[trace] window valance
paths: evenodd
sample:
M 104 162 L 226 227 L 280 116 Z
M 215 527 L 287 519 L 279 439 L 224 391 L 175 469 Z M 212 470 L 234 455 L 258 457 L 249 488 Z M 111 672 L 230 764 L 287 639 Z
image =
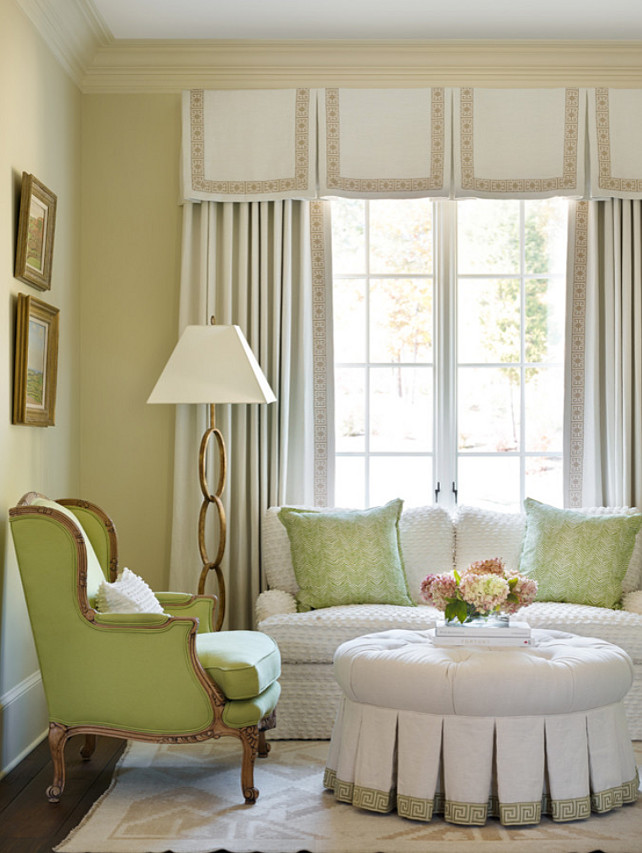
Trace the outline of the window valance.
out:
M 183 133 L 182 172 L 184 200 L 254 201 L 290 198 L 309 199 L 317 197 L 316 174 L 316 90 L 302 88 L 275 90 L 192 90 L 183 93 Z
M 642 197 L 642 89 L 610 89 L 602 88 L 500 89 L 435 87 L 412 89 L 365 89 L 191 90 L 183 93 L 183 138 L 182 175 L 184 200 L 246 201 L 337 196 L 376 198 L 430 197 L 455 198 L 542 198 L 562 195 L 573 198 Z

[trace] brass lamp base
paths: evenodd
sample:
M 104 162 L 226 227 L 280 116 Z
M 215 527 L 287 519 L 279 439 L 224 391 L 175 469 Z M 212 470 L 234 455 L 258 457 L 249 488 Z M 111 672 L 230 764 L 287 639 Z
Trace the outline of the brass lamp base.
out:
M 199 550 L 203 565 L 198 586 L 198 593 L 203 594 L 207 577 L 212 570 L 216 573 L 218 603 L 215 630 L 219 631 L 224 620 L 226 601 L 224 576 L 220 565 L 224 554 L 226 541 L 226 518 L 221 496 L 225 485 L 227 466 L 226 450 L 222 434 L 215 425 L 215 404 L 209 404 L 209 427 L 202 436 L 199 454 L 199 478 L 203 501 L 200 509 L 198 529 Z M 215 495 L 210 493 L 206 477 L 206 460 L 208 445 L 213 436 L 216 440 L 219 451 L 219 477 Z M 205 524 L 208 510 L 211 505 L 215 506 L 219 533 L 218 548 L 214 560 L 210 560 L 205 543 Z

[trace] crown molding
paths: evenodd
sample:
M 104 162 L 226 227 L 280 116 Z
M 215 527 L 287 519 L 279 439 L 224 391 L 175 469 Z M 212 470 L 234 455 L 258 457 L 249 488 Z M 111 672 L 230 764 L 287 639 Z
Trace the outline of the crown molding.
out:
M 191 88 L 275 88 L 300 86 L 409 87 L 440 85 L 462 85 L 522 87 L 575 85 L 588 86 L 642 87 L 642 41 L 627 41 L 451 40 L 212 40 L 172 41 L 113 40 L 98 48 L 82 79 L 82 91 L 89 93 L 172 93 Z
M 81 90 L 86 71 L 90 67 L 97 50 L 114 41 L 110 31 L 91 0 L 16 0 L 18 5 L 36 28 L 58 61 Z
M 464 85 L 522 87 L 571 85 L 629 87 L 642 87 L 642 41 L 500 40 L 115 40 L 91 0 L 16 0 L 61 64 L 84 93 L 175 93 L 187 88 L 276 88 L 302 86 L 409 87 L 440 85 Z

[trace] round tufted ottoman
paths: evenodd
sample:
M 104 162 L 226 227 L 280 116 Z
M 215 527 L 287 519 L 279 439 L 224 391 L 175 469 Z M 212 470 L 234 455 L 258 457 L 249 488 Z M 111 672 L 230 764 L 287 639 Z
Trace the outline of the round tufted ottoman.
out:
M 359 637 L 338 647 L 334 660 L 335 675 L 343 693 L 333 731 L 323 784 L 341 801 L 382 813 L 396 808 L 401 816 L 426 821 L 441 812 L 449 823 L 482 825 L 491 814 L 507 825 L 535 824 L 545 812 L 558 822 L 586 818 L 592 811 L 603 812 L 637 800 L 638 774 L 621 701 L 632 684 L 632 663 L 623 649 L 603 641 L 560 632 L 533 629 L 531 647 L 486 648 L 477 646 L 435 647 L 434 630 L 420 631 L 395 630 Z

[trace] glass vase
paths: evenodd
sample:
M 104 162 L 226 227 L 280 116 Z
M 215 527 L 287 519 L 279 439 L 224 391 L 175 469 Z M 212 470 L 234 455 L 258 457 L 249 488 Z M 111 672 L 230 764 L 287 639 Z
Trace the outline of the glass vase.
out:
M 457 619 L 447 620 L 445 624 L 455 626 L 470 627 L 470 629 L 487 627 L 500 628 L 509 626 L 509 615 L 497 612 L 492 612 L 485 615 L 477 613 L 470 616 L 468 620 L 462 623 Z

